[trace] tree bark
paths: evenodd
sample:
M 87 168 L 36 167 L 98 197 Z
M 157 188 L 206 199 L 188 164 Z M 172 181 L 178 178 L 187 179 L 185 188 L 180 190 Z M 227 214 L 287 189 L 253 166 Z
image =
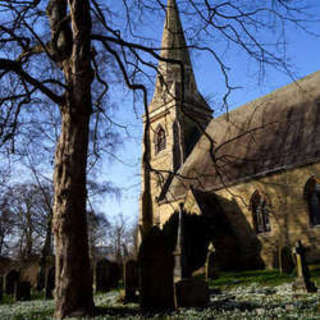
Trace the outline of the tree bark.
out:
M 92 278 L 90 269 L 86 213 L 86 169 L 87 155 L 89 115 L 77 114 L 72 115 L 65 111 L 62 115 L 62 127 L 60 139 L 57 148 L 55 161 L 56 161 L 54 181 L 55 187 L 55 198 L 53 228 L 55 236 L 56 254 L 56 282 L 55 297 L 56 303 L 55 318 L 62 319 L 68 316 L 78 316 L 89 315 L 93 313 L 94 307 L 92 289 Z
M 91 90 L 91 84 L 94 76 L 91 66 L 91 45 L 90 41 L 91 27 L 90 8 L 88 0 L 68 0 L 71 33 L 66 25 L 65 34 L 57 44 L 57 56 L 61 55 L 59 61 L 64 73 L 67 90 L 64 97 L 64 104 L 60 106 L 62 121 L 61 133 L 56 151 L 54 181 L 55 192 L 53 226 L 55 238 L 56 257 L 55 318 L 62 319 L 66 317 L 91 315 L 94 310 L 91 267 L 90 267 L 86 207 L 86 173 L 90 116 L 92 111 Z M 66 10 L 64 6 L 59 7 L 62 2 L 51 0 L 51 9 L 47 11 L 51 14 L 51 24 L 54 35 L 57 16 L 56 12 L 65 16 Z M 71 52 L 69 44 L 72 43 Z

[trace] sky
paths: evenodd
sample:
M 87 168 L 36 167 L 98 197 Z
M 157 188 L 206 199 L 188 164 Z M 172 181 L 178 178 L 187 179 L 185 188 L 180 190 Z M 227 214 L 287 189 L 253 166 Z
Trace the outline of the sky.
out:
M 111 94 L 111 99 L 121 105 L 120 111 L 115 114 L 115 118 L 119 123 L 129 125 L 130 137 L 125 138 L 126 142 L 120 148 L 117 153 L 117 157 L 121 159 L 123 163 L 116 160 L 105 162 L 102 169 L 102 177 L 106 177 L 122 190 L 120 201 L 114 198 L 106 197 L 100 208 L 110 217 L 122 212 L 129 222 L 133 223 L 137 219 L 139 210 L 140 180 L 142 125 L 142 106 L 135 112 L 132 107 L 132 97 L 125 88 L 120 86 L 116 91 Z M 229 102 L 230 109 L 238 107 L 252 100 L 265 95 L 293 81 L 291 76 L 268 67 L 262 79 L 256 74 L 256 63 L 246 57 L 237 49 L 231 49 L 226 52 L 225 60 L 230 68 L 231 81 L 232 85 L 242 87 L 231 94 Z M 320 69 L 320 39 L 290 27 L 287 37 L 288 46 L 287 57 L 292 66 L 294 79 L 301 78 Z M 221 98 L 225 92 L 224 82 L 218 66 L 205 55 L 191 53 L 191 57 L 198 88 L 202 95 L 211 98 L 211 107 L 216 110 L 214 115 L 221 113 Z M 146 34 L 152 34 L 155 39 L 161 40 L 163 25 L 163 17 L 159 17 L 158 21 L 153 21 L 151 26 L 146 30 Z M 320 18 L 320 4 L 315 0 L 309 0 L 309 4 L 315 5 L 314 14 Z M 320 33 L 320 22 L 310 26 L 310 30 L 315 33 Z
M 121 131 L 123 142 L 112 158 L 106 155 L 98 174 L 98 180 L 103 181 L 110 181 L 117 187 L 121 189 L 121 197 L 107 196 L 100 204 L 100 210 L 109 217 L 118 216 L 120 211 L 130 224 L 137 221 L 139 209 L 140 181 L 143 104 L 140 100 L 136 102 L 136 110 L 133 106 L 133 97 L 124 84 L 117 84 L 109 89 L 110 102 L 117 105 L 118 109 L 112 112 L 112 120 L 127 127 L 128 133 Z M 226 45 L 217 37 L 204 44 L 214 48 L 224 60 L 228 67 L 231 85 L 240 88 L 232 92 L 229 98 L 229 108 L 232 109 L 240 106 L 252 100 L 267 94 L 274 90 L 292 82 L 292 78 L 297 79 L 301 78 L 320 69 L 320 37 L 316 37 L 291 27 L 286 34 L 287 46 L 287 59 L 292 65 L 293 76 L 268 67 L 263 77 L 259 77 L 256 62 L 246 56 L 241 49 Z M 191 51 L 191 58 L 198 88 L 201 94 L 209 99 L 210 105 L 214 111 L 214 117 L 226 111 L 222 107 L 222 97 L 225 93 L 224 79 L 218 66 L 208 54 Z M 157 47 L 160 47 L 164 21 L 164 12 L 158 16 L 152 15 L 143 15 L 143 23 L 137 23 L 134 32 L 147 38 L 152 38 Z M 121 8 L 122 1 L 112 1 L 113 17 L 112 21 L 114 29 L 123 30 L 124 26 L 123 8 Z M 313 11 L 314 17 L 320 17 L 320 0 L 302 0 L 298 3 L 306 3 L 314 7 Z M 182 23 L 187 35 L 192 35 L 192 18 L 183 15 Z M 276 34 L 258 34 L 266 43 L 271 42 L 276 35 Z M 320 21 L 309 26 L 309 31 L 320 34 Z M 176 0 L 181 9 L 188 2 L 184 0 Z M 149 101 L 153 91 L 152 83 L 150 88 Z M 51 170 L 47 176 L 52 177 Z M 151 44 L 148 39 L 145 44 Z M 136 1 L 131 2 L 136 6 Z M 253 2 L 262 0 L 251 0 Z

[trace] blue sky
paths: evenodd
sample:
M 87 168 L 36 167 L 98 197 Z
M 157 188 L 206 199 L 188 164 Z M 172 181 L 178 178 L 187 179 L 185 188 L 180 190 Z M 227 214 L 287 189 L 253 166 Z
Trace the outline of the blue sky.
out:
M 140 171 L 142 124 L 141 118 L 143 109 L 141 103 L 136 114 L 132 107 L 132 97 L 124 87 L 119 86 L 112 92 L 110 98 L 121 106 L 115 116 L 116 120 L 129 126 L 130 136 L 125 138 L 126 141 L 117 153 L 117 157 L 121 158 L 124 164 L 116 160 L 105 162 L 102 169 L 102 177 L 109 180 L 122 189 L 122 194 L 120 201 L 107 197 L 100 208 L 110 217 L 122 212 L 129 222 L 134 222 L 138 215 L 138 202 L 140 190 Z M 242 105 L 254 99 L 266 94 L 293 81 L 290 76 L 269 67 L 261 80 L 257 72 L 256 62 L 249 59 L 238 49 L 232 48 L 225 53 L 224 58 L 230 69 L 231 84 L 242 88 L 233 92 L 228 102 L 231 109 Z M 286 38 L 288 43 L 287 58 L 291 65 L 296 80 L 320 69 L 320 39 L 298 30 L 293 27 L 289 27 Z M 205 97 L 210 97 L 212 109 L 220 110 L 222 105 L 222 97 L 225 92 L 224 82 L 218 66 L 206 55 L 191 52 L 191 56 L 194 70 L 199 90 Z M 163 27 L 163 16 L 152 22 L 144 31 L 146 35 L 150 35 L 160 43 Z M 314 12 L 315 16 L 320 17 L 320 7 L 316 0 L 311 0 L 307 3 L 316 5 Z M 310 30 L 316 33 L 320 33 L 320 22 L 310 26 Z M 266 35 L 266 40 L 273 35 Z M 218 40 L 216 45 L 218 48 L 220 44 Z M 214 114 L 222 113 L 219 111 Z

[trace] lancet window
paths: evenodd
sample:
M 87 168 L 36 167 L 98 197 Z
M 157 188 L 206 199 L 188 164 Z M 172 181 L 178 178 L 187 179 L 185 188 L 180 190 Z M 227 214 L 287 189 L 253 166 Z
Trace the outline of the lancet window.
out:
M 320 179 L 314 178 L 316 177 L 311 177 L 307 182 L 305 186 L 304 193 L 304 197 L 308 204 L 309 211 L 310 223 L 311 226 L 320 225 Z
M 165 131 L 161 125 L 159 125 L 156 131 L 155 136 L 155 152 L 156 154 L 165 149 L 166 147 L 166 136 Z
M 269 212 L 269 208 L 267 200 L 258 192 L 260 191 L 255 191 L 251 199 L 251 207 L 253 218 L 254 225 L 256 233 L 261 233 L 270 232 L 271 230 Z

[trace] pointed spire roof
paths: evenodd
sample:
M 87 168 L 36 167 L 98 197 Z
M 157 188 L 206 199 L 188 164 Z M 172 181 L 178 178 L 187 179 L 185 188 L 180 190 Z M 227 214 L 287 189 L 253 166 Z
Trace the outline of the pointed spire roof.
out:
M 194 75 L 188 48 L 184 34 L 179 14 L 179 12 L 176 0 L 167 0 L 166 17 L 162 38 L 161 51 L 160 55 L 162 58 L 175 60 L 183 62 L 184 68 L 184 80 L 181 76 L 181 66 L 171 62 L 160 60 L 158 66 L 158 70 L 161 75 L 157 74 L 156 88 L 153 99 L 153 101 L 167 99 L 169 94 L 169 98 L 177 96 L 176 92 L 180 92 L 182 80 L 184 84 L 184 100 L 191 100 L 196 104 L 207 110 L 211 110 L 197 89 L 196 83 Z M 157 108 L 154 104 L 151 109 Z
M 167 7 L 165 23 L 162 38 L 162 45 L 161 56 L 164 58 L 178 60 L 184 63 L 188 67 L 192 68 L 189 53 L 186 42 L 181 22 L 177 5 L 175 0 L 167 0 Z

